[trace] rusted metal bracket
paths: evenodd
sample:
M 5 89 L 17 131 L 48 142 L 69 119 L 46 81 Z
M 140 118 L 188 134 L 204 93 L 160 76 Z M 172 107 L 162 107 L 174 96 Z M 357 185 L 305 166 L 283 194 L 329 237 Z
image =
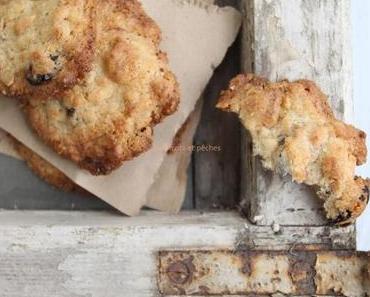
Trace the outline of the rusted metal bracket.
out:
M 191 296 L 224 295 L 233 296 L 237 295 L 264 296 L 274 294 L 283 294 L 289 296 L 300 296 L 304 295 L 327 296 L 366 297 L 370 296 L 370 253 L 357 253 L 353 251 L 313 251 L 302 249 L 298 251 L 239 251 L 225 250 L 163 251 L 159 252 L 159 264 L 158 285 L 162 296 L 179 296 L 184 295 Z

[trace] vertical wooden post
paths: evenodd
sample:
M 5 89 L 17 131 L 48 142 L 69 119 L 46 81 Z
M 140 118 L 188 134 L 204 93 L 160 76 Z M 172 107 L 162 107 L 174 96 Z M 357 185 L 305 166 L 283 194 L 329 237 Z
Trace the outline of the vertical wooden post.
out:
M 329 95 L 332 108 L 338 117 L 350 121 L 352 114 L 352 83 L 350 9 L 350 0 L 249 0 L 242 0 L 242 6 L 245 17 L 243 47 L 243 68 L 246 73 L 252 71 L 273 80 L 305 78 L 315 80 L 325 93 Z M 262 225 L 277 223 L 287 225 L 319 225 L 325 223 L 320 201 L 316 198 L 314 192 L 307 187 L 292 183 L 289 177 L 283 179 L 262 169 L 260 163 L 252 157 L 249 138 L 245 135 L 243 153 L 244 158 L 242 174 L 246 186 L 242 187 L 242 199 L 251 220 Z

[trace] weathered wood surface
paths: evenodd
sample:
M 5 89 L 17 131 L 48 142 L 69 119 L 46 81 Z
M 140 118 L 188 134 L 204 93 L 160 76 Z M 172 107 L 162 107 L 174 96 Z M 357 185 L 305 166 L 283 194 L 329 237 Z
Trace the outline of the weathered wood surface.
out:
M 353 236 L 353 226 L 336 230 L 324 227 L 285 227 L 280 230 L 266 226 L 250 225 L 235 212 L 216 212 L 212 213 L 186 212 L 176 215 L 165 215 L 152 211 L 144 212 L 141 216 L 133 218 L 123 217 L 117 213 L 102 212 L 8 211 L 0 211 L 0 297 L 70 297 L 89 296 L 93 297 L 142 296 L 159 296 L 157 284 L 158 252 L 162 250 L 229 250 L 244 251 L 249 248 L 255 250 L 287 250 L 293 253 L 303 248 L 297 242 L 314 248 L 319 246 L 323 249 L 342 249 L 348 239 Z
M 77 193 L 67 193 L 57 190 L 41 180 L 28 168 L 24 161 L 19 160 L 0 154 L 0 204 L 0 208 L 5 209 L 31 209 L 46 210 L 50 209 L 69 210 L 85 210 L 112 209 L 109 205 L 97 198 Z M 9 183 L 10 180 L 17 181 L 16 187 L 13 183 Z M 34 189 L 37 184 L 37 190 Z
M 305 78 L 315 80 L 325 93 L 329 95 L 331 105 L 336 115 L 347 120 L 351 118 L 352 112 L 352 80 L 350 18 L 350 0 L 329 0 L 325 1 L 317 0 L 243 0 L 243 8 L 245 16 L 243 39 L 243 68 L 246 72 L 253 71 L 272 80 Z M 244 155 L 242 180 L 242 200 L 251 220 L 263 225 L 275 222 L 282 224 L 299 225 L 320 225 L 326 223 L 322 209 L 322 205 L 311 190 L 304 186 L 293 184 L 289 177 L 282 179 L 277 176 L 263 170 L 259 161 L 251 157 L 251 146 L 248 137 L 244 141 L 243 155 Z
M 127 218 L 113 212 L 80 212 L 0 211 L 0 297 L 74 297 L 161 296 L 158 287 L 158 256 L 160 251 L 177 250 L 186 252 L 199 251 L 232 250 L 241 253 L 248 251 L 284 251 L 293 255 L 305 249 L 318 250 L 353 250 L 355 233 L 354 226 L 339 229 L 321 226 L 280 226 L 271 222 L 276 221 L 287 224 L 313 224 L 313 220 L 322 220 L 315 215 L 315 209 L 309 209 L 311 198 L 303 201 L 303 211 L 285 211 L 289 203 L 298 208 L 295 199 L 299 200 L 306 195 L 293 188 L 293 196 L 281 190 L 289 198 L 283 204 L 280 185 L 267 193 L 264 187 L 255 188 L 256 183 L 246 182 L 258 176 L 263 178 L 259 183 L 273 182 L 262 175 L 254 175 L 256 168 L 255 160 L 244 153 L 245 163 L 255 171 L 243 171 L 243 192 L 257 190 L 262 191 L 257 197 L 265 197 L 265 200 L 253 200 L 251 217 L 266 215 L 259 223 L 272 225 L 255 226 L 249 223 L 236 212 L 184 212 L 178 215 L 165 215 L 151 211 L 134 218 Z M 253 47 L 244 47 L 244 70 L 253 70 L 275 79 L 290 73 L 316 77 L 328 93 L 333 92 L 338 98 L 350 90 L 350 79 L 345 83 L 334 57 L 328 65 L 328 47 L 322 48 L 322 40 L 329 42 L 331 47 L 345 58 L 347 48 L 339 49 L 340 38 L 348 37 L 342 22 L 336 21 L 330 7 L 334 7 L 339 19 L 344 20 L 347 12 L 343 12 L 346 1 L 334 5 L 333 1 L 304 0 L 245 0 L 244 5 L 249 6 L 244 45 L 255 43 Z M 191 169 L 193 185 L 189 185 L 188 207 L 211 208 L 215 206 L 231 206 L 237 202 L 239 187 L 238 171 L 240 154 L 239 140 L 236 136 L 239 126 L 236 119 L 224 114 L 217 114 L 213 106 L 218 92 L 237 71 L 238 50 L 236 45 L 229 54 L 228 61 L 223 64 L 225 73 L 214 79 L 205 94 L 208 105 L 203 113 L 204 119 L 195 144 L 221 144 L 229 151 L 211 155 L 195 153 Z M 296 53 L 305 55 L 314 66 L 305 66 L 305 61 L 290 59 L 291 51 L 281 56 L 274 56 L 281 48 L 285 49 L 284 40 L 295 41 L 296 37 L 299 42 Z M 341 100 L 334 99 L 334 104 L 339 113 L 351 114 Z M 268 42 L 260 42 L 267 29 L 271 30 Z M 215 1 L 219 4 L 236 4 L 236 0 Z M 342 67 L 350 72 L 349 62 L 344 59 Z M 316 44 L 309 44 L 309 33 L 316 40 Z M 284 297 L 279 292 L 263 297 Z M 253 297 L 257 295 L 237 294 L 233 297 Z M 297 7 L 306 8 L 295 15 Z M 251 26 L 258 21 L 258 30 Z M 322 31 L 315 31 L 315 22 Z M 229 280 L 230 275 L 224 274 L 225 280 Z M 232 297 L 222 294 L 215 297 Z M 288 45 L 293 47 L 297 46 L 294 42 Z M 334 85 L 329 81 L 338 79 Z M 273 14 L 270 19 L 265 14 Z M 245 142 L 247 148 L 251 143 Z
M 240 125 L 238 120 L 233 115 L 225 113 L 216 109 L 215 106 L 221 90 L 226 88 L 229 80 L 239 72 L 239 46 L 236 42 L 229 51 L 224 61 L 215 71 L 214 75 L 204 93 L 204 105 L 200 124 L 194 140 L 195 150 L 193 154 L 193 181 L 195 206 L 197 209 L 234 208 L 238 203 L 240 195 Z
M 234 208 L 238 203 L 240 195 L 240 126 L 237 120 L 233 117 L 217 110 L 215 107 L 220 91 L 227 86 L 229 80 L 240 71 L 240 53 L 239 42 L 237 41 L 230 49 L 223 62 L 216 70 L 203 95 L 204 104 L 201 121 L 196 135 L 194 141 L 195 148 L 200 150 L 194 152 L 191 165 L 191 173 L 189 181 L 192 185 L 193 191 L 188 190 L 185 206 L 189 205 L 192 200 L 194 208 L 201 209 Z M 214 3 L 220 6 L 229 6 L 238 7 L 238 0 L 205 0 L 205 2 Z M 216 149 L 216 151 L 202 151 L 209 145 L 209 149 Z

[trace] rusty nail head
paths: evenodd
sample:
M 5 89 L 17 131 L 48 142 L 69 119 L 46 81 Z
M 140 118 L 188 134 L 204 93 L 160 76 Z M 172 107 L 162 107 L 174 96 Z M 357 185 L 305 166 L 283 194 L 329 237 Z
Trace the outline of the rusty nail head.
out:
M 182 285 L 189 281 L 191 278 L 194 270 L 194 266 L 192 263 L 192 259 L 187 259 L 189 260 L 184 260 L 175 262 L 169 265 L 166 272 L 171 282 L 175 283 L 176 284 Z

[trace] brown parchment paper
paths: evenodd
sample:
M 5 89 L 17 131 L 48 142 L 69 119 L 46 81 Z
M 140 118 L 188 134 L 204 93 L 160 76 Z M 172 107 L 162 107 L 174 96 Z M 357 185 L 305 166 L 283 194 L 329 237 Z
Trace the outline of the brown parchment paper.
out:
M 6 135 L 6 132 L 1 129 L 0 130 L 0 153 L 4 154 L 17 159 L 20 159 L 19 155 L 17 153 L 13 148 L 13 147 L 8 138 Z
M 147 193 L 147 201 L 146 206 L 155 209 L 165 211 L 171 213 L 176 213 L 180 210 L 186 195 L 187 183 L 187 170 L 190 163 L 193 150 L 193 138 L 200 120 L 203 103 L 202 99 L 200 99 L 195 108 L 178 132 L 173 140 L 172 146 L 166 155 L 157 174 L 154 182 Z
M 235 9 L 228 7 L 222 8 L 212 5 L 206 5 L 203 1 L 189 0 L 143 0 L 142 2 L 148 14 L 154 18 L 161 28 L 163 36 L 162 48 L 167 52 L 171 66 L 180 84 L 181 92 L 181 102 L 178 112 L 166 120 L 155 128 L 153 146 L 151 150 L 137 158 L 124 164 L 121 168 L 109 175 L 96 177 L 80 169 L 73 163 L 60 157 L 42 143 L 33 133 L 24 118 L 14 99 L 6 98 L 0 98 L 0 127 L 11 134 L 16 138 L 59 169 L 81 186 L 102 199 L 125 214 L 132 215 L 138 214 L 142 206 L 146 204 L 149 192 L 156 178 L 169 148 L 176 133 L 192 111 L 196 103 L 212 74 L 214 69 L 222 60 L 228 48 L 236 37 L 241 21 L 240 15 Z M 162 210 L 168 210 L 168 204 L 151 198 L 148 204 L 155 208 Z

